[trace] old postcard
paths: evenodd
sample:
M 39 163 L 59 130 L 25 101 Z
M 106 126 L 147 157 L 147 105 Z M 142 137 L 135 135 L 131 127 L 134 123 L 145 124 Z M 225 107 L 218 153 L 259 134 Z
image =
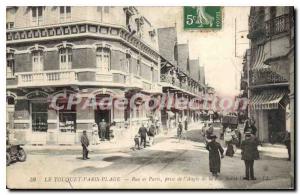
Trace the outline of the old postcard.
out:
M 6 184 L 9 189 L 271 189 L 295 189 L 295 144 L 294 109 L 295 101 L 294 60 L 295 42 L 294 7 L 264 6 L 233 7 L 199 6 L 166 7 L 108 6 L 6 6 L 6 155 Z

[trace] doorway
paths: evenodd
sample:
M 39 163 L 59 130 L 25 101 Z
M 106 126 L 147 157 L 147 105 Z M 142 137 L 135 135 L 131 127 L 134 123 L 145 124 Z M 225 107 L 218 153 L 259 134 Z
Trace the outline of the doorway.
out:
M 107 124 L 110 124 L 111 120 L 111 111 L 109 110 L 102 110 L 98 109 L 96 110 L 95 111 L 95 123 L 99 124 L 102 120 L 103 118 Z

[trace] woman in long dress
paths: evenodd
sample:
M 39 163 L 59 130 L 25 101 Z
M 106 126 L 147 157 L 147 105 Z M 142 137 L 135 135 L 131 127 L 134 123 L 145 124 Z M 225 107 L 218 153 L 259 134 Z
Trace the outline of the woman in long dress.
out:
M 92 127 L 92 144 L 95 145 L 99 144 L 99 140 L 98 127 L 96 123 L 94 123 Z
M 227 148 L 226 151 L 225 155 L 228 156 L 233 157 L 234 153 L 233 140 L 235 137 L 235 132 L 230 129 L 228 126 L 225 131 L 224 138 L 225 143 Z
M 213 176 L 218 176 L 218 173 L 220 173 L 221 162 L 221 158 L 225 157 L 223 155 L 224 151 L 220 144 L 221 143 L 216 142 L 217 135 L 213 135 L 210 137 L 211 141 L 212 142 L 207 143 L 206 149 L 209 151 L 209 169 Z

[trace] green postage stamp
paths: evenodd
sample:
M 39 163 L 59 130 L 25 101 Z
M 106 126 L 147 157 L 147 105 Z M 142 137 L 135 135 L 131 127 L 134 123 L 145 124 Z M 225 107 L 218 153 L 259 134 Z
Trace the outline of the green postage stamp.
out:
M 184 29 L 199 29 L 206 30 L 213 29 L 217 30 L 222 28 L 222 7 L 220 6 L 185 6 L 184 9 Z

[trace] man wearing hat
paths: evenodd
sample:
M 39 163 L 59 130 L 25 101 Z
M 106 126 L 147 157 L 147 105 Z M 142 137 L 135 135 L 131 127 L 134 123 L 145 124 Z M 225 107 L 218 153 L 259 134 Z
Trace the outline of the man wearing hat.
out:
M 83 160 L 89 159 L 88 156 L 88 152 L 89 140 L 87 136 L 86 131 L 84 130 L 80 140 L 81 140 L 81 142 L 83 150 Z
M 213 134 L 214 135 L 210 135 L 209 139 L 211 139 L 211 142 L 207 143 L 206 149 L 209 151 L 209 166 L 210 172 L 211 172 L 213 176 L 219 176 L 216 174 L 220 173 L 221 161 L 221 159 L 222 158 L 225 156 L 223 155 L 224 151 L 220 144 L 221 143 L 216 142 L 216 140 L 217 136 Z M 220 158 L 220 154 L 221 156 L 221 158 Z
M 242 178 L 245 180 L 256 180 L 256 178 L 254 176 L 254 160 L 258 160 L 259 159 L 259 155 L 257 147 L 259 143 L 257 139 L 252 133 L 251 131 L 246 131 L 245 134 L 245 140 L 241 142 L 241 147 L 242 153 L 241 151 L 242 157 L 242 161 L 243 159 L 245 163 L 245 167 L 246 177 Z
M 139 129 L 138 133 L 140 134 L 141 139 L 140 146 L 143 142 L 144 146 L 145 149 L 146 147 L 146 139 L 147 135 L 148 131 L 147 133 L 147 128 L 145 127 L 143 123 L 142 124 L 142 125 Z

